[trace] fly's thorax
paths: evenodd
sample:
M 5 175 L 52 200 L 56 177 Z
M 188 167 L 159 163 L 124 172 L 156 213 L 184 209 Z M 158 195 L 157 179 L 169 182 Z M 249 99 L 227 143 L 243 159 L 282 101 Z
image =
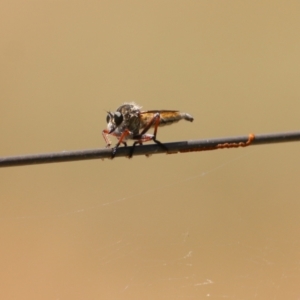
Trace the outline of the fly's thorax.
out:
M 119 112 L 123 115 L 124 119 L 129 119 L 133 116 L 138 116 L 140 112 L 141 107 L 136 104 L 133 102 L 131 103 L 125 103 L 117 109 L 117 112 Z
M 137 135 L 139 133 L 140 121 L 140 106 L 139 106 L 134 103 L 125 103 L 117 109 L 118 113 L 122 114 L 123 118 L 123 120 L 118 129 L 119 129 L 120 132 L 126 130 L 126 129 L 130 131 L 133 135 Z
M 140 124 L 140 116 L 135 114 L 131 114 L 129 118 L 124 121 L 124 127 L 134 134 L 135 135 L 139 134 Z

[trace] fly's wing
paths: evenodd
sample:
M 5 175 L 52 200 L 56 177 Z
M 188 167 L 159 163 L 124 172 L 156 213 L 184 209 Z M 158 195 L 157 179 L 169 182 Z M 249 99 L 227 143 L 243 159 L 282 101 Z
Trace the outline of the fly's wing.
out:
M 193 121 L 193 117 L 189 114 L 174 110 L 150 110 L 148 111 L 144 111 L 140 113 L 141 127 L 139 128 L 144 128 L 153 118 L 158 112 L 160 116 L 160 121 L 159 126 L 161 126 L 170 125 L 183 119 L 191 122 Z

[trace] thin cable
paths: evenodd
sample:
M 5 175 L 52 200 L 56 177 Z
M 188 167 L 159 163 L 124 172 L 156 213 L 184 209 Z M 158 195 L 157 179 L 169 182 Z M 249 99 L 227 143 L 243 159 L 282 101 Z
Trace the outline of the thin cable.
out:
M 291 132 L 268 134 L 254 135 L 234 137 L 217 138 L 200 140 L 182 141 L 170 143 L 164 143 L 167 149 L 167 150 L 156 144 L 142 145 L 135 148 L 133 156 L 142 155 L 148 155 L 163 153 L 173 154 L 179 152 L 181 153 L 197 151 L 212 150 L 226 148 L 230 148 L 243 147 L 251 145 L 257 145 L 275 143 L 279 143 L 296 141 L 300 141 L 300 131 L 295 132 Z M 112 152 L 112 148 L 105 148 L 103 149 L 94 149 L 78 151 L 66 151 L 51 153 L 5 157 L 0 158 L 0 167 L 22 166 L 27 165 L 52 163 L 74 161 L 111 158 Z M 128 156 L 132 147 L 119 147 L 114 158 Z

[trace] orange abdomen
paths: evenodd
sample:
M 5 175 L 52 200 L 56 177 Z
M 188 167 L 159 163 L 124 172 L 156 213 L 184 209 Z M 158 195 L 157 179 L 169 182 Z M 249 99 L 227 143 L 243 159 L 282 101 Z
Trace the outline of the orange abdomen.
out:
M 167 110 L 151 110 L 153 111 L 149 111 L 141 112 L 140 116 L 141 124 L 140 128 L 142 128 L 146 126 L 153 118 L 155 114 L 159 113 L 160 115 L 160 121 L 159 126 L 161 126 L 170 125 L 183 119 L 191 122 L 193 121 L 193 117 L 191 115 L 177 111 Z

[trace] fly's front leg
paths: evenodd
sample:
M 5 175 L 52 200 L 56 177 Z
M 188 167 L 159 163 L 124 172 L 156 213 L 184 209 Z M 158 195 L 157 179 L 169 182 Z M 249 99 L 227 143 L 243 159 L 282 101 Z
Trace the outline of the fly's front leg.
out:
M 106 146 L 107 148 L 110 147 L 111 143 L 110 139 L 108 137 L 109 131 L 106 129 L 102 131 L 102 135 L 106 143 Z
M 121 143 L 125 145 L 126 147 L 127 145 L 127 143 L 122 141 L 126 138 L 126 135 L 127 137 L 130 133 L 130 131 L 126 129 L 125 131 L 124 129 L 124 131 L 120 137 L 118 142 L 114 148 L 112 148 L 112 154 L 111 158 L 113 159 L 115 157 L 117 150 L 117 149 L 120 145 Z

